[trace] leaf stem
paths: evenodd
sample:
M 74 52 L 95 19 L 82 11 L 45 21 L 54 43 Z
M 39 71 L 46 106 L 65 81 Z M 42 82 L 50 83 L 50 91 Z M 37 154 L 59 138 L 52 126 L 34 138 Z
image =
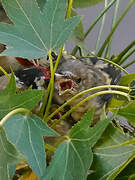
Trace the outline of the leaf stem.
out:
M 19 108 L 17 109 L 16 109 L 8 113 L 0 122 L 0 126 L 3 126 L 6 121 L 12 116 L 16 114 L 21 113 L 32 114 L 30 113 L 32 112 L 27 109 L 23 108 Z
M 102 57 L 98 57 L 97 56 L 98 60 L 103 60 L 101 61 L 107 62 L 114 65 L 115 66 L 127 74 L 129 74 L 124 68 L 112 61 Z M 90 58 L 92 56 L 85 56 L 85 58 Z
M 120 2 L 120 0 L 117 0 L 116 3 L 113 17 L 111 31 L 115 25 L 117 18 L 118 11 Z M 108 44 L 105 55 L 106 58 L 109 58 L 111 53 L 111 49 L 112 39 L 113 36 L 112 36 Z
M 135 40 L 131 42 L 118 56 L 117 61 L 120 65 L 121 64 L 124 62 L 125 58 L 124 59 L 123 61 L 122 59 L 123 55 L 124 57 L 126 53 L 134 46 L 135 46 Z
M 99 47 L 102 34 L 105 22 L 106 16 L 106 12 L 103 16 L 102 21 L 98 35 L 97 41 L 96 44 L 95 52 L 96 52 L 98 51 Z M 105 4 L 104 2 L 105 6 L 105 8 L 106 8 L 108 4 L 108 0 L 105 0 Z M 97 53 L 95 53 L 95 54 L 96 54 Z
M 55 73 L 59 64 L 63 51 L 64 45 L 60 48 L 60 49 L 56 62 L 54 68 L 54 73 Z
M 6 75 L 10 80 L 10 77 L 8 73 L 0 66 L 0 71 L 2 71 L 4 75 Z
M 128 100 L 129 102 L 130 100 L 130 98 L 128 94 L 124 92 L 113 90 L 109 91 L 104 91 L 98 92 L 89 96 L 88 97 L 84 99 L 80 102 L 74 106 L 67 112 L 59 119 L 54 122 L 51 126 L 51 128 L 55 128 L 54 127 L 68 116 L 76 109 L 81 105 L 87 101 L 97 96 L 103 95 L 106 94 L 115 94 L 125 96 Z
M 45 95 L 43 99 L 43 104 L 40 110 L 39 115 L 42 114 L 43 114 L 43 112 L 47 103 L 48 97 L 50 93 L 51 86 L 51 82 L 50 80 L 46 93 L 45 91 Z M 53 72 L 54 70 L 54 75 L 56 71 L 60 61 L 60 57 L 61 58 L 64 46 L 63 45 L 60 49 L 59 54 L 56 61 L 54 68 Z M 42 118 L 45 119 L 45 117 Z
M 126 54 L 125 54 L 119 63 L 119 64 L 123 64 L 135 51 L 135 49 L 133 49 L 130 51 Z
M 72 102 L 74 100 L 80 96 L 87 93 L 92 91 L 99 90 L 107 88 L 114 88 L 124 90 L 130 91 L 130 88 L 129 87 L 114 85 L 105 85 L 103 86 L 93 87 L 93 88 L 83 91 L 74 96 L 62 105 L 55 111 L 50 115 L 48 117 L 46 121 L 47 122 L 56 114 L 60 111 L 66 106 Z
M 47 103 L 48 97 L 52 88 L 51 87 L 51 82 L 53 81 L 50 80 L 47 90 L 47 92 L 46 92 L 44 97 L 43 100 L 43 104 L 40 110 L 40 113 L 38 114 L 43 114 L 45 107 Z M 56 62 L 53 70 L 53 74 L 55 74 L 56 71 L 60 61 L 60 57 L 61 58 L 64 46 L 64 44 L 60 49 Z M 73 0 L 69 0 L 68 8 L 66 18 L 69 18 L 71 16 L 71 12 L 72 8 Z M 47 116 L 49 111 L 49 106 L 51 105 L 48 106 L 47 104 L 48 108 L 47 107 L 46 112 L 43 118 L 44 121 L 46 117 Z M 49 101 L 48 103 L 50 103 Z M 52 60 L 52 57 L 51 58 Z M 54 77 L 53 78 L 54 80 Z M 53 83 L 54 85 L 54 82 Z
M 123 67 L 124 69 L 130 66 L 135 63 L 135 60 L 134 60 L 130 62 L 124 66 Z
M 74 0 L 69 0 L 67 12 L 66 18 L 70 18 L 72 9 L 73 1 Z
M 53 152 L 57 149 L 53 146 L 48 144 L 45 144 L 45 149 L 49 151 L 46 152 L 47 155 L 49 152 Z M 47 152 L 48 152 L 48 153 L 47 154 Z
M 101 18 L 111 7 L 115 2 L 116 1 L 118 0 L 113 0 L 101 13 L 96 19 L 92 25 L 91 25 L 87 31 L 84 36 L 85 39 L 87 36 L 91 31 L 97 23 Z
M 60 144 L 65 140 L 69 140 L 71 139 L 67 136 L 63 136 L 54 144 L 54 148 L 57 148 L 59 144 Z
M 103 52 L 105 48 L 112 36 L 118 26 L 123 19 L 127 13 L 128 11 L 131 7 L 135 1 L 135 0 L 131 0 L 128 6 L 121 16 L 120 17 L 113 28 L 112 29 L 112 30 L 107 37 L 100 49 L 97 55 L 98 56 L 100 56 L 101 57 Z
M 45 114 L 43 118 L 44 121 L 48 115 L 49 110 L 51 105 L 53 95 L 54 85 L 54 72 L 53 65 L 53 61 L 51 53 L 51 49 L 48 54 L 50 62 L 51 77 L 49 85 L 48 89 L 49 87 L 50 93 L 48 103 L 46 109 Z
M 57 148 L 59 145 L 60 144 L 65 140 L 69 140 L 71 139 L 67 136 L 64 136 L 60 137 L 58 141 L 52 146 L 51 146 L 47 144 L 45 144 L 45 148 L 47 148 L 48 149 L 46 153 L 47 155 L 51 153 L 49 152 L 54 152 Z
M 101 13 L 96 19 L 93 23 L 91 26 L 90 24 L 90 26 L 84 35 L 84 39 L 82 40 L 86 40 L 85 39 L 95 26 L 97 23 L 102 17 L 111 7 L 117 0 L 112 0 L 111 3 L 107 6 L 108 7 L 104 9 Z M 77 47 L 76 45 L 71 54 L 74 55 L 75 55 L 78 49 L 78 45 Z

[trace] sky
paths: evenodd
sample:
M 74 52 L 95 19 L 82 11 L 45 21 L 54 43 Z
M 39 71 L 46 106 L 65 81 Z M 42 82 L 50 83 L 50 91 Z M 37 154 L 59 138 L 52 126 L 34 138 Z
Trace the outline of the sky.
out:
M 121 51 L 122 50 L 127 47 L 128 44 L 135 40 L 135 2 L 127 14 L 122 21 L 114 34 L 113 40 L 112 43 L 112 54 L 119 54 Z M 104 7 L 104 2 L 101 3 L 94 6 L 82 9 L 77 9 L 75 10 L 79 13 L 78 14 L 83 16 L 84 32 L 88 29 L 88 28 L 93 22 L 100 13 L 101 11 Z M 95 46 L 99 29 L 101 24 L 101 21 L 100 21 L 93 30 L 88 36 L 85 42 L 86 42 L 87 48 L 91 51 L 95 50 Z M 102 36 L 101 42 L 105 42 L 104 41 L 110 30 L 110 29 L 112 22 L 113 8 L 107 13 L 106 17 L 106 21 L 104 29 Z M 121 15 L 129 3 L 131 1 L 127 0 L 120 0 L 119 10 L 118 17 Z M 135 73 L 135 65 L 129 68 L 131 69 L 126 69 L 131 73 Z M 70 52 L 73 46 L 73 44 L 72 43 L 68 43 L 67 48 L 69 51 Z M 135 60 L 135 52 L 129 59 L 128 61 Z

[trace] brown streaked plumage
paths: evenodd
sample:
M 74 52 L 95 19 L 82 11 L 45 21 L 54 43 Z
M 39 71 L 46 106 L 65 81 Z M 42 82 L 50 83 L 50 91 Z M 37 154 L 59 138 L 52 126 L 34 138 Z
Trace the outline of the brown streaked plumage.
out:
M 62 58 L 56 73 L 66 76 L 67 76 L 66 81 L 68 80 L 72 80 L 73 86 L 73 87 L 63 94 L 60 95 L 58 90 L 61 85 L 62 80 L 64 82 L 65 80 L 61 78 L 58 78 L 55 83 L 55 97 L 54 95 L 55 100 L 58 104 L 62 104 L 78 93 L 83 91 L 97 86 L 113 84 L 111 83 L 114 82 L 114 79 L 118 79 L 117 81 L 119 82 L 121 75 L 120 71 L 113 67 L 108 65 L 109 64 L 104 64 L 104 66 L 97 66 L 97 64 L 93 64 L 89 59 L 89 63 L 84 59 L 77 59 L 70 57 L 66 59 Z M 79 121 L 86 112 L 93 107 L 95 109 L 94 122 L 94 123 L 98 121 L 100 118 L 101 113 L 102 115 L 103 105 L 106 103 L 111 99 L 112 95 L 104 95 L 102 96 L 98 96 L 90 100 L 89 100 L 72 112 L 71 116 L 72 116 L 73 120 L 78 121 Z M 72 102 L 70 104 L 70 108 L 71 108 L 85 98 L 101 90 L 96 90 L 98 91 L 93 91 L 83 95 L 76 99 Z M 112 74 L 110 78 L 110 74 L 105 71 L 104 72 L 104 68 L 109 68 L 110 71 L 114 71 L 115 74 L 111 80 L 112 76 Z

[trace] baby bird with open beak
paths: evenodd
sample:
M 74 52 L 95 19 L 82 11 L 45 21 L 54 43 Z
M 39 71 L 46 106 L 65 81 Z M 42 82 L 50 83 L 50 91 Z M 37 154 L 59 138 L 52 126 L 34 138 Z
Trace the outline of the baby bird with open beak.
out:
M 92 61 L 85 58 L 77 59 L 74 57 L 69 56 L 69 58 L 62 58 L 58 67 L 57 71 L 58 75 L 55 81 L 55 93 L 54 98 L 56 103 L 60 105 L 61 104 L 62 104 L 68 100 L 75 95 L 83 91 L 94 87 L 113 84 L 118 84 L 121 78 L 121 71 L 117 69 L 113 66 L 109 64 L 103 63 L 101 65 L 97 63 L 92 63 Z M 89 109 L 94 108 L 95 110 L 94 119 L 94 123 L 95 123 L 99 120 L 102 113 L 103 108 L 104 104 L 105 104 L 111 100 L 112 96 L 112 95 L 108 94 L 100 96 L 97 96 L 94 98 L 87 101 L 71 113 L 71 117 L 72 117 L 74 121 L 79 121 L 82 117 Z M 92 91 L 87 93 L 80 96 L 69 104 L 70 108 L 71 108 L 85 98 L 97 92 L 102 91 L 100 90 L 95 90 L 97 91 Z

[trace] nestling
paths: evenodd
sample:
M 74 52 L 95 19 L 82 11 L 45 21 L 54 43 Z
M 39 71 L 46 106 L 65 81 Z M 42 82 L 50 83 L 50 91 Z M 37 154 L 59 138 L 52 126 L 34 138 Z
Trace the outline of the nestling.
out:
M 55 97 L 55 102 L 59 104 L 62 104 L 78 93 L 83 91 L 97 86 L 114 84 L 118 84 L 120 80 L 121 76 L 121 71 L 117 69 L 113 66 L 109 64 L 101 63 L 103 64 L 94 63 L 89 59 L 88 61 L 86 58 L 76 59 L 73 57 L 65 58 L 63 57 L 60 62 L 57 72 L 57 73 L 62 75 L 60 76 L 55 81 L 55 92 L 54 99 Z M 98 96 L 90 100 L 89 100 L 72 112 L 71 116 L 72 116 L 73 120 L 78 121 L 82 118 L 82 117 L 89 109 L 93 107 L 95 109 L 94 122 L 95 123 L 100 119 L 100 115 L 102 114 L 103 107 L 112 97 L 113 96 L 109 94 L 105 94 L 107 95 Z M 83 95 L 71 102 L 69 106 L 71 108 L 85 98 L 97 92 L 102 90 L 98 90 L 98 91 L 93 91 Z

